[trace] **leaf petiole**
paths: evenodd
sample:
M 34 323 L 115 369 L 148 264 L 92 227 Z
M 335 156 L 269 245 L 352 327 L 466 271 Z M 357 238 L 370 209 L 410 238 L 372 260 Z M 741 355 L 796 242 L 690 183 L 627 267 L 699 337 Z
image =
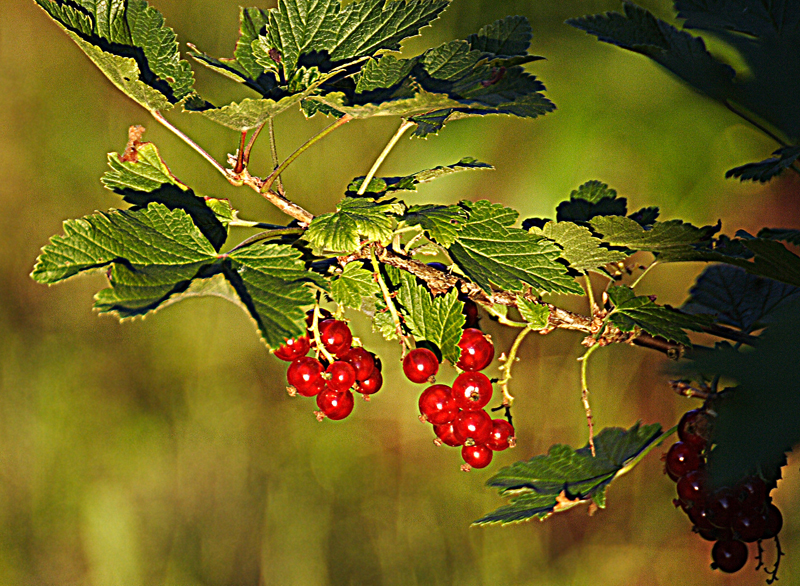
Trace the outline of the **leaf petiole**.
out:
M 589 431 L 589 445 L 591 450 L 592 456 L 596 456 L 593 428 L 594 427 L 592 413 L 589 401 L 589 395 L 587 369 L 588 359 L 596 349 L 601 346 L 598 344 L 594 344 L 577 360 L 581 361 L 581 397 L 585 410 Z
M 173 125 L 157 110 L 150 110 L 151 115 L 161 124 L 182 140 L 189 146 L 197 152 L 210 163 L 224 176 L 230 181 L 230 177 L 228 171 L 201 147 L 185 134 Z
M 406 131 L 416 124 L 407 120 L 403 120 L 399 128 L 391 138 L 383 150 L 373 164 L 363 181 L 356 195 L 363 195 L 372 179 L 383 162 L 399 140 Z

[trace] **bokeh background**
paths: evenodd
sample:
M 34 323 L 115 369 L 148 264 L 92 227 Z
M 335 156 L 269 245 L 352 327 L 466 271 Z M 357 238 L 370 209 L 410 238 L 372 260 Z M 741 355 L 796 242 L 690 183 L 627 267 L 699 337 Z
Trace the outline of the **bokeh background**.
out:
M 416 419 L 418 389 L 400 377 L 397 347 L 371 334 L 367 323 L 353 315 L 353 329 L 384 358 L 386 387 L 344 422 L 316 422 L 311 401 L 289 398 L 284 390 L 285 365 L 269 356 L 244 313 L 218 298 L 186 301 L 145 319 L 123 323 L 91 312 L 91 296 L 104 285 L 102 276 L 79 278 L 49 289 L 28 279 L 39 250 L 66 220 L 121 204 L 99 184 L 108 152 L 124 149 L 129 124 L 143 124 L 175 174 L 200 193 L 230 198 L 245 218 L 280 221 L 281 217 L 250 191 L 232 188 L 201 159 L 112 86 L 31 0 L 2 0 L 0 8 L 0 586 L 501 585 L 623 585 L 762 584 L 766 576 L 749 565 L 732 578 L 709 570 L 711 544 L 692 534 L 687 518 L 672 506 L 674 486 L 663 474 L 658 450 L 608 490 L 608 508 L 589 518 L 583 506 L 540 523 L 471 529 L 470 522 L 504 503 L 483 482 L 502 466 L 546 451 L 553 443 L 584 445 L 587 433 L 579 389 L 580 336 L 564 332 L 526 339 L 512 385 L 519 447 L 497 455 L 489 470 L 461 473 L 459 451 L 433 446 L 431 428 Z M 701 225 L 723 219 L 725 233 L 765 226 L 797 227 L 800 180 L 788 175 L 765 186 L 724 180 L 725 169 L 767 156 L 776 146 L 735 116 L 691 91 L 644 58 L 617 50 L 563 24 L 566 18 L 620 7 L 615 0 L 512 1 L 456 0 L 440 21 L 404 47 L 410 52 L 476 31 L 482 25 L 509 14 L 528 15 L 534 28 L 533 51 L 548 58 L 528 67 L 543 80 L 559 110 L 533 122 L 499 118 L 459 121 L 426 141 L 403 139 L 383 167 L 384 174 L 403 174 L 472 156 L 496 165 L 495 172 L 465 173 L 422 186 L 419 201 L 444 202 L 485 198 L 517 207 L 524 216 L 553 216 L 555 205 L 588 178 L 604 180 L 630 200 L 630 208 L 660 204 L 663 218 L 681 218 Z M 695 403 L 670 392 L 664 357 L 637 347 L 610 347 L 596 354 L 589 370 L 595 421 L 602 427 L 658 422 L 669 428 Z M 399 122 L 390 118 L 350 123 L 302 156 L 284 176 L 290 196 L 315 213 L 331 210 L 349 179 L 365 172 Z M 231 55 L 237 33 L 237 0 L 156 0 L 155 4 L 180 37 L 214 55 Z M 800 584 L 798 461 L 793 457 L 774 497 L 785 516 L 780 584 Z M 666 302 L 680 305 L 701 265 L 664 266 L 648 275 L 640 288 Z M 220 160 L 237 145 L 235 133 L 178 112 L 168 116 Z M 277 120 L 279 151 L 284 156 L 330 121 L 290 113 Z M 239 89 L 196 67 L 197 88 L 214 101 L 234 96 Z M 510 346 L 513 334 L 484 319 L 499 349 Z M 668 0 L 640 2 L 674 23 Z M 254 173 L 269 167 L 266 139 L 254 155 Z

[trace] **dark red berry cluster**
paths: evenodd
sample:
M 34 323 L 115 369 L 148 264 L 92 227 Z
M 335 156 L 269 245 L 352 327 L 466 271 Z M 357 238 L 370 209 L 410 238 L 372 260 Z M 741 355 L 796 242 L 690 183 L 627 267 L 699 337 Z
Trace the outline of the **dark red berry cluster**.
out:
M 687 515 L 694 526 L 694 531 L 706 540 L 715 542 L 712 551 L 712 567 L 727 573 L 737 572 L 745 565 L 749 554 L 747 543 L 773 538 L 777 536 L 782 526 L 782 516 L 779 510 L 771 501 L 767 485 L 763 479 L 757 476 L 747 477 L 734 486 L 713 488 L 709 485 L 706 457 L 710 448 L 710 433 L 713 419 L 706 409 L 700 408 L 685 413 L 678 426 L 679 441 L 672 445 L 664 457 L 666 474 L 676 483 L 678 498 L 674 501 Z
M 494 347 L 490 339 L 479 330 L 469 328 L 464 330 L 459 345 L 461 354 L 457 365 L 463 372 L 457 376 L 451 386 L 443 384 L 433 384 L 424 390 L 418 399 L 421 419 L 433 424 L 437 443 L 455 447 L 460 446 L 466 469 L 487 467 L 491 461 L 494 451 L 504 450 L 514 445 L 514 427 L 504 419 L 492 419 L 485 409 L 493 394 L 492 381 L 480 371 L 488 367 L 494 357 Z M 417 383 L 434 383 L 439 367 L 438 360 L 433 352 L 424 348 L 418 348 L 408 353 L 403 362 L 404 375 L 411 381 Z
M 326 417 L 332 420 L 339 420 L 348 416 L 354 408 L 353 390 L 366 397 L 377 392 L 382 387 L 383 381 L 379 362 L 373 354 L 360 347 L 352 346 L 353 335 L 345 322 L 326 318 L 318 324 L 319 337 L 322 344 L 334 360 L 330 362 L 321 356 L 315 357 L 307 355 L 314 345 L 314 335 L 310 332 L 305 336 L 289 339 L 273 353 L 281 360 L 291 362 L 287 371 L 288 390 L 292 395 L 297 394 L 307 397 L 315 397 L 319 409 L 316 413 L 319 420 Z

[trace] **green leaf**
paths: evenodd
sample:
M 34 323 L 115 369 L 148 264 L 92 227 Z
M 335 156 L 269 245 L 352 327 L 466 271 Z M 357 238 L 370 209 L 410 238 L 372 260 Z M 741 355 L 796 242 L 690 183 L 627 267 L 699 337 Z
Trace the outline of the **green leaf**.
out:
M 334 301 L 341 306 L 349 307 L 360 310 L 364 303 L 365 299 L 371 299 L 374 306 L 374 297 L 380 294 L 380 288 L 375 279 L 373 272 L 365 269 L 360 262 L 350 262 L 344 268 L 343 272 L 331 281 L 330 292 Z
M 659 306 L 650 297 L 642 296 L 635 296 L 632 289 L 622 286 L 612 286 L 607 291 L 609 298 L 615 307 L 608 317 L 609 321 L 624 332 L 632 332 L 637 326 L 652 336 L 658 336 L 670 341 L 676 342 L 691 347 L 691 342 L 683 329 L 701 331 L 713 321 L 707 316 L 685 314 L 668 306 Z
M 122 196 L 125 201 L 133 205 L 135 209 L 145 208 L 149 204 L 155 202 L 163 204 L 169 209 L 182 209 L 190 215 L 194 223 L 211 243 L 215 250 L 219 250 L 227 238 L 227 229 L 205 198 L 198 196 L 189 188 L 174 177 L 161 158 L 155 144 L 133 141 L 122 157 L 116 153 L 110 153 L 107 160 L 111 169 L 103 175 L 102 182 L 107 188 Z
M 568 262 L 570 267 L 581 272 L 598 269 L 609 263 L 621 261 L 627 257 L 625 253 L 608 249 L 602 246 L 601 240 L 593 236 L 588 228 L 569 222 L 548 222 L 543 229 L 532 228 L 531 233 L 540 235 L 552 240 L 562 248 L 561 257 Z
M 385 267 L 391 282 L 397 290 L 396 300 L 403 314 L 405 324 L 416 341 L 425 340 L 434 344 L 441 350 L 442 356 L 453 364 L 458 362 L 461 350 L 457 345 L 461 338 L 465 321 L 463 310 L 464 304 L 458 300 L 458 292 L 454 289 L 444 295 L 433 297 L 425 286 L 418 285 L 414 276 L 393 267 Z
M 699 228 L 679 220 L 654 223 L 651 229 L 645 229 L 633 219 L 620 216 L 599 216 L 591 219 L 590 223 L 593 230 L 598 233 L 607 245 L 624 247 L 633 251 L 649 251 L 658 255 L 660 262 L 673 262 L 682 259 L 685 254 L 691 254 L 695 249 L 695 245 L 709 242 L 712 236 L 721 229 L 719 225 Z
M 399 59 L 391 55 L 385 55 L 377 59 L 368 59 L 357 78 L 355 92 L 359 94 L 379 89 L 391 88 L 403 82 L 410 74 L 418 59 Z
M 794 245 L 800 246 L 800 230 L 796 229 L 779 229 L 763 228 L 758 232 L 757 237 L 763 239 L 787 242 Z
M 182 209 L 170 209 L 159 203 L 151 203 L 146 208 L 135 210 L 114 210 L 64 222 L 64 236 L 54 236 L 38 258 L 31 276 L 39 283 L 53 284 L 80 273 L 106 269 L 111 287 L 97 293 L 95 308 L 102 312 L 111 312 L 121 318 L 141 316 L 185 298 L 201 295 L 219 295 L 244 308 L 255 322 L 266 345 L 276 347 L 288 337 L 302 335 L 305 309 L 314 302 L 313 292 L 305 284 L 318 278 L 306 270 L 299 251 L 289 246 L 261 242 L 220 256 Z
M 410 226 L 419 225 L 425 231 L 428 238 L 445 247 L 452 245 L 455 240 L 462 225 L 467 220 L 467 214 L 465 210 L 457 205 L 446 206 L 442 205 L 418 205 L 409 207 L 402 219 Z
M 797 333 L 800 329 L 800 304 L 796 302 L 785 305 L 777 312 L 773 323 L 759 339 L 758 345 L 752 350 L 739 352 L 728 346 L 695 356 L 695 361 L 685 366 L 683 372 L 697 372 L 707 376 L 718 374 L 724 379 L 737 381 L 738 385 L 717 401 L 714 408 L 717 413 L 712 439 L 717 444 L 709 456 L 709 470 L 716 485 L 732 485 L 759 468 L 765 470 L 780 466 L 786 451 L 800 443 L 800 363 L 797 359 L 800 352 Z
M 418 184 L 428 182 L 443 176 L 463 171 L 474 170 L 494 170 L 493 166 L 471 157 L 465 157 L 456 163 L 423 170 L 411 175 L 395 177 L 376 177 L 371 180 L 365 192 L 369 197 L 381 197 L 387 193 L 399 191 L 415 191 Z M 357 177 L 348 185 L 348 194 L 355 194 L 361 186 L 365 177 Z
M 566 510 L 582 502 L 591 500 L 601 508 L 605 508 L 605 493 L 608 486 L 615 478 L 628 471 L 669 434 L 661 434 L 661 425 L 655 424 L 642 426 L 638 423 L 629 429 L 613 428 L 603 429 L 594 439 L 597 456 L 593 456 L 588 445 L 576 450 L 564 445 L 552 446 L 547 455 L 536 456 L 527 461 L 521 461 L 504 468 L 486 482 L 488 486 L 498 488 L 501 496 L 511 496 L 510 504 L 482 517 L 473 524 L 504 523 L 518 522 L 534 518 L 544 519 L 556 512 Z
M 768 181 L 792 165 L 800 156 L 800 146 L 795 146 L 791 147 L 784 147 L 775 151 L 773 154 L 778 156 L 755 163 L 751 163 L 726 171 L 725 178 L 735 177 L 742 181 L 749 180 L 758 181 L 763 183 Z
M 683 312 L 693 314 L 712 314 L 717 322 L 738 328 L 747 333 L 760 328 L 774 321 L 773 314 L 782 308 L 785 303 L 800 297 L 800 288 L 788 285 L 769 279 L 749 274 L 741 268 L 723 265 L 712 265 L 704 270 L 690 291 L 690 297 L 681 308 Z
M 541 330 L 548 326 L 550 311 L 548 307 L 544 305 L 531 302 L 517 295 L 517 307 L 521 316 L 528 324 L 528 328 L 535 330 Z
M 394 223 L 393 214 L 403 213 L 403 206 L 399 204 L 380 204 L 371 199 L 347 197 L 339 203 L 338 212 L 323 214 L 314 218 L 303 237 L 316 249 L 342 253 L 352 252 L 359 249 L 362 244 L 361 239 L 386 243 L 391 239 Z
M 517 221 L 518 214 L 515 210 L 485 201 L 463 204 L 469 212 L 469 219 L 463 226 L 455 241 L 449 248 L 450 256 L 467 276 L 488 292 L 495 286 L 504 290 L 522 292 L 529 286 L 546 292 L 582 294 L 582 289 L 568 274 L 566 268 L 558 262 L 560 251 L 551 241 L 511 226 Z
M 164 110 L 192 95 L 193 76 L 188 62 L 180 59 L 176 37 L 173 31 L 165 26 L 163 16 L 143 0 L 109 0 L 103 3 L 92 0 L 36 0 L 37 4 L 47 12 L 69 35 L 115 86 L 148 110 Z
M 520 16 L 509 16 L 504 19 L 485 26 L 475 34 L 469 35 L 466 39 L 471 49 L 495 56 L 510 57 L 514 56 L 527 55 L 532 37 L 532 30 L 527 18 Z
M 606 184 L 596 180 L 590 180 L 571 192 L 570 200 L 558 204 L 556 219 L 560 222 L 564 221 L 584 223 L 597 216 L 619 215 L 624 216 L 627 212 L 627 200 L 623 198 L 617 198 L 617 192 Z

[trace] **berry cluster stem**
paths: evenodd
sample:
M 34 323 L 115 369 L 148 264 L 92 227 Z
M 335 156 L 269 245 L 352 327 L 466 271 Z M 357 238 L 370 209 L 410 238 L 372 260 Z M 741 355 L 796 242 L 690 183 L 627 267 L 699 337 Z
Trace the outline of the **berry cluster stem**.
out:
M 319 297 L 318 297 L 314 307 L 312 323 L 312 331 L 314 338 L 318 355 L 321 353 L 327 362 L 331 364 L 336 360 L 323 344 L 321 339 L 318 325 L 319 323 L 320 312 Z
M 504 372 L 504 376 L 499 382 L 503 395 L 503 406 L 509 406 L 513 403 L 514 397 L 508 392 L 508 385 L 512 377 L 511 372 L 513 366 L 517 359 L 517 353 L 524 339 L 532 330 L 527 327 L 520 331 L 510 349 L 505 363 L 501 368 Z
M 402 325 L 400 317 L 389 290 L 380 272 L 380 266 L 376 259 L 374 254 L 372 254 L 372 262 L 374 270 L 374 276 L 381 289 L 384 299 L 393 321 L 397 335 L 401 342 L 403 349 L 403 358 L 405 355 L 405 351 L 413 349 L 413 347 L 404 334 L 402 330 Z

